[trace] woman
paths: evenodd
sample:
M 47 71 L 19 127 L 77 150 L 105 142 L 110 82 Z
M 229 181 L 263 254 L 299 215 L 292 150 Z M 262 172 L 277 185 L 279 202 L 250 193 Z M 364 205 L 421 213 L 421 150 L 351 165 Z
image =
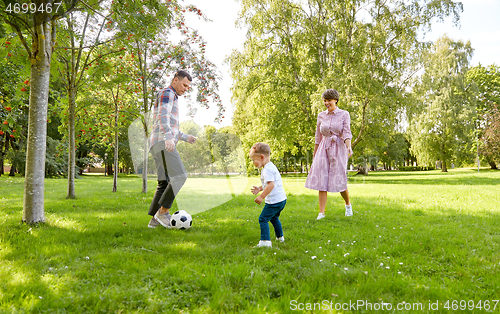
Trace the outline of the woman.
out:
M 319 211 L 318 220 L 324 218 L 328 192 L 340 192 L 345 202 L 345 216 L 352 216 L 352 208 L 347 187 L 347 164 L 348 158 L 352 155 L 351 140 L 352 136 L 350 128 L 350 116 L 348 112 L 337 107 L 339 99 L 339 95 L 337 91 L 333 89 L 328 89 L 323 93 L 322 98 L 327 109 L 319 114 L 317 120 L 317 127 L 315 137 L 315 146 L 313 156 L 313 160 L 308 177 L 307 176 L 305 187 L 311 189 L 319 191 Z

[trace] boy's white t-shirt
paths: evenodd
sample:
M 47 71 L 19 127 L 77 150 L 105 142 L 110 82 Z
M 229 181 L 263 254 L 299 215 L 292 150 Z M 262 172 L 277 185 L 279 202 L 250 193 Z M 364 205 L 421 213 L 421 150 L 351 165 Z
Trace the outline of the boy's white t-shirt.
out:
M 283 182 L 278 169 L 272 162 L 268 162 L 263 168 L 261 172 L 261 176 L 262 188 L 265 189 L 270 181 L 274 181 L 274 187 L 270 193 L 265 197 L 265 204 L 275 204 L 283 201 L 287 199 L 283 186 Z

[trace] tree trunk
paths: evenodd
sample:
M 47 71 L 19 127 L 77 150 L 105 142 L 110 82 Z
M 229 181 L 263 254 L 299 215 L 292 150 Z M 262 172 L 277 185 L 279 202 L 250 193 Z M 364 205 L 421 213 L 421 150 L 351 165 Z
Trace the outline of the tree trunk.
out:
M 4 160 L 6 153 L 8 149 L 8 139 L 6 133 L 5 136 L 5 140 L 3 141 L 2 142 L 0 154 L 0 175 L 3 175 L 4 173 Z
M 114 149 L 114 163 L 113 184 L 113 190 L 111 191 L 116 192 L 117 190 L 117 186 L 118 166 L 118 117 L 119 117 L 117 104 L 116 106 L 115 104 L 115 139 L 114 144 L 115 142 Z
M 448 172 L 446 162 L 444 159 L 441 164 L 441 168 L 442 170 L 440 171 L 444 172 Z
M 368 167 L 364 166 L 362 166 L 358 168 L 358 170 L 357 174 L 360 175 L 368 175 Z
M 44 187 L 46 148 L 47 120 L 48 98 L 50 75 L 50 69 L 53 43 L 52 22 L 34 26 L 33 33 L 31 67 L 31 71 L 30 80 L 31 84 L 29 104 L 28 133 L 26 159 L 26 169 L 24 189 L 23 208 L 23 214 L 22 221 L 31 224 L 45 221 L 44 208 Z
M 144 148 L 143 157 L 143 163 L 142 182 L 142 191 L 143 193 L 147 193 L 147 184 L 148 164 L 148 154 L 149 146 L 148 139 L 146 133 L 145 134 Z
M 74 87 L 72 86 L 70 81 L 70 85 L 68 93 L 69 99 L 68 116 L 68 139 L 69 143 L 68 148 L 68 188 L 67 199 L 73 199 L 76 197 L 75 192 L 75 162 L 76 158 L 75 153 L 76 146 L 75 143 L 75 106 L 76 108 L 75 99 L 76 96 Z
M 489 164 L 492 170 L 496 170 L 498 169 L 496 164 L 495 162 L 491 160 L 492 161 L 488 161 Z

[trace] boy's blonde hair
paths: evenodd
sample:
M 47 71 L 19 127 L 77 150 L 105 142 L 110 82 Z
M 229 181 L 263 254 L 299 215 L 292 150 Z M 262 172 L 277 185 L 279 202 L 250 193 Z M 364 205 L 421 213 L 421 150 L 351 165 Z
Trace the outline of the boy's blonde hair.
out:
M 262 154 L 266 156 L 270 156 L 271 150 L 270 151 L 270 147 L 268 144 L 260 142 L 259 142 L 257 143 L 256 143 L 251 147 L 250 152 L 253 153 L 251 152 L 258 154 Z

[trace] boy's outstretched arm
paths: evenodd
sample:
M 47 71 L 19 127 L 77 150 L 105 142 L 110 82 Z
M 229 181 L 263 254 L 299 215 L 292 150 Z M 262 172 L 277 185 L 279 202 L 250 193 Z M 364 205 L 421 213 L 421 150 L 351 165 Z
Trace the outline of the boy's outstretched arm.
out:
M 263 190 L 262 187 L 263 186 L 253 186 L 253 189 L 252 187 L 251 192 L 255 195 L 257 195 L 259 192 Z
M 262 194 L 257 197 L 254 201 L 258 204 L 260 205 L 266 196 L 271 192 L 274 187 L 274 181 L 269 181 L 267 186 L 266 187 L 263 191 Z

